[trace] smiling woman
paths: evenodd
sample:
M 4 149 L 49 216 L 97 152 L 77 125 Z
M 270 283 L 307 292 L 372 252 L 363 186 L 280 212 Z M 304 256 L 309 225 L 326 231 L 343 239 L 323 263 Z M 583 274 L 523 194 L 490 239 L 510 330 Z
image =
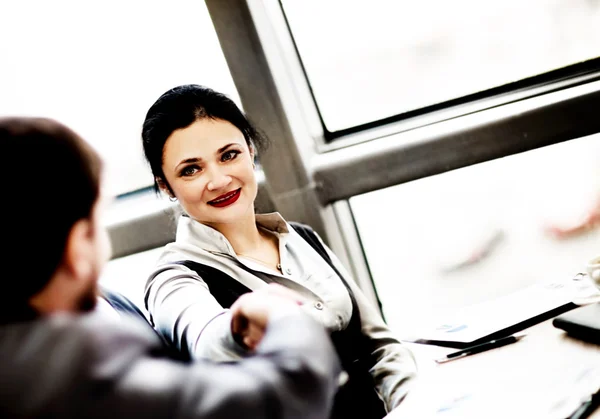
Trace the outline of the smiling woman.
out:
M 156 180 L 162 191 L 177 199 L 187 214 L 192 218 L 221 231 L 227 223 L 236 222 L 241 218 L 254 218 L 253 204 L 257 194 L 257 183 L 254 174 L 254 146 L 246 141 L 241 131 L 229 122 L 219 119 L 199 119 L 187 127 L 175 130 L 168 138 L 164 146 L 162 169 L 165 178 Z
M 264 139 L 251 125 L 235 104 L 224 95 L 199 85 L 187 85 L 174 88 L 163 94 L 148 111 L 142 133 L 145 154 L 154 175 L 156 189 L 179 201 L 185 213 L 179 220 L 175 242 L 167 245 L 146 285 L 145 304 L 155 328 L 187 356 L 228 362 L 252 354 L 263 336 L 255 330 L 241 330 L 232 324 L 229 309 L 242 294 L 276 283 L 300 293 L 304 300 L 303 307 L 307 314 L 318 320 L 330 333 L 349 379 L 339 390 L 332 414 L 333 418 L 355 416 L 365 419 L 380 418 L 402 401 L 416 371 L 415 361 L 410 351 L 393 336 L 376 309 L 372 307 L 337 258 L 308 226 L 286 222 L 279 213 L 255 214 L 254 205 L 257 194 L 254 160 L 258 148 L 264 144 Z

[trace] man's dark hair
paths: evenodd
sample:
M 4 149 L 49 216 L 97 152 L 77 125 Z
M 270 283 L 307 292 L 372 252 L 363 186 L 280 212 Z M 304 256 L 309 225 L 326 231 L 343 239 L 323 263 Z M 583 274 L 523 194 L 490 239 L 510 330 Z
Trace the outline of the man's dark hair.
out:
M 91 217 L 94 206 L 99 196 L 102 160 L 93 148 L 71 129 L 52 119 L 24 117 L 0 118 L 0 176 L 5 186 L 0 212 L 3 225 L 3 281 L 5 285 L 0 298 L 0 311 L 24 305 L 48 283 L 63 258 L 67 237 L 74 224 L 79 220 Z

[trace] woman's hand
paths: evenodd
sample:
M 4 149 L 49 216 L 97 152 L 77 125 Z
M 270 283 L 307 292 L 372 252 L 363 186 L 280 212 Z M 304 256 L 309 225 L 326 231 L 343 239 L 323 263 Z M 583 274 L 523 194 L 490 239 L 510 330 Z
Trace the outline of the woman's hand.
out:
M 305 302 L 305 299 L 298 293 L 278 284 L 271 284 L 259 290 L 245 294 L 238 298 L 231 308 L 232 319 L 231 324 L 232 333 L 236 341 L 246 347 L 249 351 L 254 351 L 264 336 L 268 323 L 274 317 L 299 312 L 299 306 Z

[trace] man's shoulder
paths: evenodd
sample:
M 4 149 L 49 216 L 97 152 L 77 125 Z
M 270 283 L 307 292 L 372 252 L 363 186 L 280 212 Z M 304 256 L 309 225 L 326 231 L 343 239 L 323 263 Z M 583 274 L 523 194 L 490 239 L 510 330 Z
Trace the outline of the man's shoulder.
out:
M 73 394 L 85 394 L 90 387 L 114 379 L 135 362 L 146 358 L 161 346 L 158 340 L 144 325 L 128 319 L 113 320 L 98 312 L 84 315 L 61 314 L 43 317 L 33 320 L 0 325 L 0 408 L 0 412 L 11 412 L 20 417 L 35 416 L 49 406 L 67 406 Z
M 66 351 L 72 354 L 83 352 L 89 355 L 99 352 L 108 352 L 118 345 L 131 345 L 140 349 L 158 344 L 158 340 L 146 324 L 124 317 L 116 319 L 108 317 L 103 313 L 94 312 L 87 314 L 59 314 L 43 317 L 35 320 L 4 325 L 0 327 L 0 351 L 5 353 L 13 351 L 19 352 L 24 356 L 43 356 L 53 351 Z
M 142 320 L 129 315 L 121 315 L 117 318 L 113 317 L 108 317 L 105 313 L 97 312 L 82 315 L 51 319 L 54 328 L 61 333 L 70 334 L 74 334 L 84 339 L 87 343 L 102 348 L 110 348 L 112 344 L 140 346 L 143 347 L 158 345 L 160 342 L 148 323 Z

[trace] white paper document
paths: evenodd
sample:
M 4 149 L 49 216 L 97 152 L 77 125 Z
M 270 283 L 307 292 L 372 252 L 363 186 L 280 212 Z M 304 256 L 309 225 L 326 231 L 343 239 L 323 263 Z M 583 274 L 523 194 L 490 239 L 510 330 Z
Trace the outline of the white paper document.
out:
M 487 379 L 455 380 L 450 381 L 443 379 L 432 383 L 428 389 L 428 395 L 424 402 L 401 406 L 388 414 L 387 419 L 415 418 L 424 419 L 500 419 L 511 418 L 564 419 L 568 417 L 580 407 L 585 400 L 600 389 L 600 360 L 596 354 L 582 355 L 580 359 L 566 358 L 557 358 L 550 367 L 545 357 L 539 362 L 531 362 L 526 369 L 521 365 L 508 364 L 499 369 L 495 368 Z
M 597 391 L 600 386 L 600 371 L 598 367 L 587 366 L 576 369 L 570 369 L 546 374 L 545 380 L 541 382 L 539 374 L 536 380 L 530 380 L 530 373 L 522 371 L 520 375 L 512 376 L 509 382 L 482 390 L 475 386 L 464 392 L 454 394 L 427 412 L 423 412 L 423 419 L 434 419 L 525 418 L 552 419 L 564 419 L 576 410 L 586 398 Z M 527 382 L 535 381 L 535 391 L 526 391 L 520 386 L 515 384 L 516 379 Z M 520 387 L 518 392 L 514 387 Z
M 566 281 L 538 283 L 519 290 L 510 294 L 488 301 L 467 307 L 446 316 L 439 322 L 424 328 L 405 340 L 412 341 L 452 342 L 467 344 L 484 338 L 492 334 L 560 308 L 574 301 L 578 295 L 578 291 L 573 280 Z

